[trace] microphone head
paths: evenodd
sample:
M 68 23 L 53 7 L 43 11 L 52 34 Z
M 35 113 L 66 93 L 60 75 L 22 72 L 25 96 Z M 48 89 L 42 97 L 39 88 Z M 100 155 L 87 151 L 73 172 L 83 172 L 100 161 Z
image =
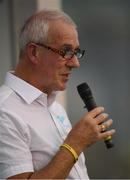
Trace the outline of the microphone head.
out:
M 82 99 L 87 98 L 88 100 L 91 96 L 92 98 L 92 93 L 87 83 L 85 83 L 85 82 L 77 86 L 77 89 L 79 94 Z
M 77 89 L 79 94 L 85 104 L 85 108 L 89 109 L 87 110 L 89 111 L 95 108 L 96 106 L 97 108 L 97 106 L 94 99 L 92 95 L 91 89 L 89 87 L 87 83 L 83 83 L 79 85 L 78 84 Z

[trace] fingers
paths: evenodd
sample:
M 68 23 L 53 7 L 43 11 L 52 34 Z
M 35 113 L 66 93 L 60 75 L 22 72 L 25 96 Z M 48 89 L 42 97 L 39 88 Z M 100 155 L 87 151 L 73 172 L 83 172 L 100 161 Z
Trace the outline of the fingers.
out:
M 117 131 L 114 130 L 116 129 L 106 130 L 112 125 L 113 121 L 114 120 L 111 119 L 107 120 L 104 124 L 103 122 L 100 126 L 99 124 L 99 139 L 102 139 L 106 140 L 111 139 L 113 134 Z
M 98 107 L 94 109 L 85 114 L 80 121 L 76 124 L 75 125 L 69 133 L 67 137 L 66 143 L 72 144 L 70 145 L 75 148 L 77 152 L 81 152 L 86 148 L 84 147 L 88 147 L 100 140 L 102 140 L 111 137 L 115 132 L 115 130 L 114 129 L 110 130 L 107 129 L 112 125 L 113 121 L 112 119 L 108 119 L 108 114 L 106 113 L 104 113 L 104 108 L 102 107 Z
M 109 137 L 111 140 L 112 135 L 116 132 L 115 129 L 108 130 L 108 128 L 112 125 L 113 121 L 112 119 L 108 119 L 108 114 L 106 113 L 104 113 L 104 108 L 102 107 L 98 107 L 94 109 L 90 112 L 92 114 L 90 114 L 93 119 L 97 125 L 98 127 L 98 136 L 99 140 L 104 139 L 104 140 L 108 140 Z
M 115 134 L 116 130 L 115 132 L 115 129 L 111 129 L 111 130 L 100 133 L 99 139 L 103 139 L 106 140 L 110 137 Z
M 89 117 L 93 120 L 95 121 L 95 125 L 98 125 L 99 132 L 104 132 L 106 130 L 112 125 L 113 121 L 112 119 L 108 119 L 108 114 L 106 113 L 104 113 L 104 107 L 98 107 L 94 109 L 89 112 Z
M 108 118 L 108 114 L 107 113 L 104 113 L 100 114 L 97 116 L 95 118 L 97 124 L 101 124 L 102 123 Z
M 111 125 L 112 125 L 113 121 L 114 120 L 111 119 L 107 120 L 104 124 L 103 122 L 100 126 L 99 124 L 99 131 L 102 132 L 106 131 Z
M 98 107 L 94 109 L 89 112 L 89 114 L 90 114 L 92 118 L 94 118 L 100 114 L 104 111 L 104 107 Z
M 96 122 L 97 125 L 101 124 L 105 121 L 107 120 L 109 115 L 106 113 L 104 113 L 104 108 L 102 107 L 98 107 L 94 109 L 90 112 L 89 112 L 91 116 Z M 113 122 L 113 120 L 111 119 L 106 123 L 104 124 L 106 127 L 107 129 Z

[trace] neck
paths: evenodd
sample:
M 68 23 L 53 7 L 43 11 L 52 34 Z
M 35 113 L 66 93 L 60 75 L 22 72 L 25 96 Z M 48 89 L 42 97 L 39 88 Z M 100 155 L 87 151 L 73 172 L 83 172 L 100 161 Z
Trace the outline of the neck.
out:
M 33 68 L 31 69 L 26 66 L 27 67 L 21 66 L 18 64 L 15 70 L 14 75 L 15 75 L 21 79 L 22 79 L 28 83 L 35 87 L 49 96 L 52 92 L 52 90 L 48 88 L 45 88 L 45 87 L 42 82 L 38 76 L 38 74 Z

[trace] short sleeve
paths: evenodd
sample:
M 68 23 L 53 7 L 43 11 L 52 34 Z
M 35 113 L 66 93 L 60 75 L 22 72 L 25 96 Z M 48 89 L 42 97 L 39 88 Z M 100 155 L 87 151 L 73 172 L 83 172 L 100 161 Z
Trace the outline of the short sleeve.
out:
M 27 127 L 17 115 L 6 112 L 0 111 L 0 179 L 7 178 L 14 175 L 19 174 L 26 172 L 31 172 L 35 171 L 33 169 L 32 156 L 29 147 L 29 140 L 30 142 L 29 132 L 27 128 Z

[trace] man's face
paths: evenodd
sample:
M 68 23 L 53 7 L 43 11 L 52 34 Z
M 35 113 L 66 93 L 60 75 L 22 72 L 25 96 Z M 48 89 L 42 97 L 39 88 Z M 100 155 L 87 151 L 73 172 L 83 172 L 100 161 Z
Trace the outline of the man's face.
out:
M 78 60 L 74 54 L 73 59 L 67 60 L 57 53 L 54 52 L 43 47 L 41 47 L 40 60 L 40 66 L 39 71 L 41 75 L 40 75 L 43 86 L 43 91 L 47 93 L 51 93 L 52 91 L 63 90 L 66 88 L 66 83 L 67 83 L 69 79 L 73 68 L 75 68 L 79 67 L 79 63 Z M 67 48 L 73 50 L 77 49 L 79 46 L 78 35 L 76 29 L 71 25 L 66 24 L 59 21 L 58 23 L 57 21 L 57 25 L 52 25 L 49 32 L 50 38 L 51 36 L 52 42 L 49 44 L 46 45 L 49 46 L 58 50 Z

